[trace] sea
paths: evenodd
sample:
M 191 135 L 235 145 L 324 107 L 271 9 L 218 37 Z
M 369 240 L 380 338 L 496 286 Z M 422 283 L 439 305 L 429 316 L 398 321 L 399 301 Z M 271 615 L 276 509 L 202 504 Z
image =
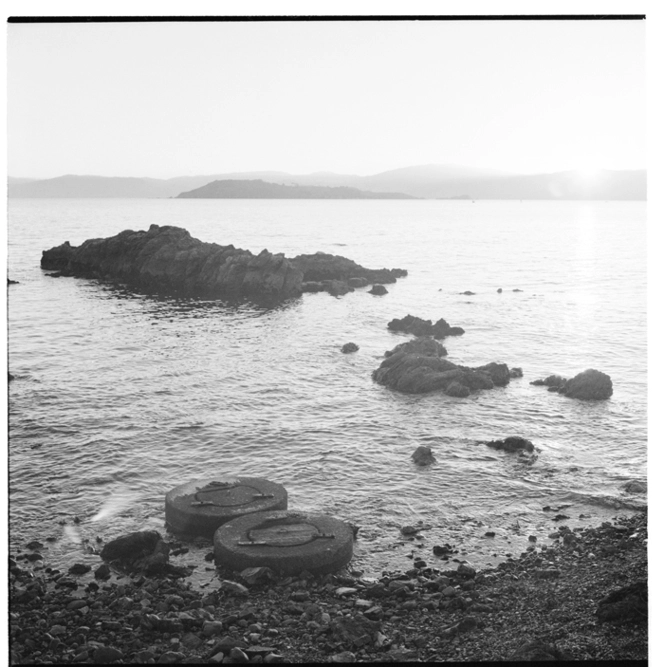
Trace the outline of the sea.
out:
M 35 538 L 51 566 L 65 568 L 75 561 L 98 565 L 98 544 L 135 530 L 155 529 L 164 534 L 164 496 L 171 488 L 192 480 L 228 475 L 264 477 L 287 487 L 290 509 L 333 515 L 359 527 L 351 570 L 369 577 L 412 568 L 415 558 L 442 569 L 464 561 L 479 569 L 520 554 L 530 544 L 550 544 L 559 526 L 588 527 L 645 508 L 646 496 L 625 491 L 628 480 L 647 481 L 646 202 L 405 200 L 9 199 L 7 276 L 19 283 L 8 287 L 8 370 L 16 377 L 8 386 L 9 551 L 17 555 Z M 202 241 L 292 256 L 320 251 L 345 256 L 369 268 L 405 268 L 409 273 L 376 297 L 363 288 L 339 297 L 310 292 L 272 308 L 218 301 L 153 297 L 94 280 L 50 277 L 40 267 L 41 251 L 68 241 L 73 245 L 126 230 L 147 230 L 151 224 L 180 226 Z M 470 366 L 499 361 L 524 372 L 506 386 L 456 399 L 435 391 L 424 395 L 402 394 L 374 383 L 372 375 L 388 351 L 411 337 L 387 330 L 388 321 L 410 315 L 463 327 L 465 335 L 444 339 L 449 361 Z M 530 384 L 553 373 L 569 378 L 590 367 L 610 374 L 615 392 L 609 400 L 584 403 Z M 173 561 L 193 565 L 194 585 L 213 586 L 219 577 L 203 558 L 212 545 L 190 544 L 190 551 Z M 514 435 L 532 440 L 539 454 L 534 463 L 488 447 L 484 442 Z M 417 467 L 410 456 L 420 444 L 431 448 L 436 460 L 431 466 Z M 356 353 L 342 354 L 341 347 L 350 341 L 360 346 Z M 419 528 L 416 536 L 401 533 L 405 525 Z

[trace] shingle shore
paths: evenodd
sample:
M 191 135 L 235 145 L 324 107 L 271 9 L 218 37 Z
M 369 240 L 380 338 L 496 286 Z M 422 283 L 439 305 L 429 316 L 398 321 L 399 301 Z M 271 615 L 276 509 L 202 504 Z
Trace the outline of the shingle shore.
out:
M 346 575 L 304 576 L 248 582 L 237 573 L 220 572 L 224 582 L 220 590 L 206 593 L 194 590 L 185 578 L 126 577 L 123 583 L 92 581 L 84 585 L 77 574 L 43 570 L 33 573 L 19 557 L 10 562 L 9 648 L 12 664 L 87 663 L 170 663 L 408 661 L 491 661 L 521 658 L 532 659 L 615 660 L 646 659 L 648 651 L 647 612 L 640 588 L 636 606 L 618 602 L 616 620 L 608 603 L 597 616 L 598 604 L 617 589 L 647 580 L 647 512 L 586 529 L 562 529 L 559 544 L 552 546 L 533 544 L 520 557 L 478 572 L 464 563 L 449 569 L 437 569 L 415 558 L 412 569 L 371 580 Z

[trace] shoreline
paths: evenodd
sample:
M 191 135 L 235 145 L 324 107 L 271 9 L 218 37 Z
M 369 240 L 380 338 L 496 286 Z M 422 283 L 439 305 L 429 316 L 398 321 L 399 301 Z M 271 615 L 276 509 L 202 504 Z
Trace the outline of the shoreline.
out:
M 643 660 L 648 658 L 648 626 L 642 588 L 633 608 L 623 601 L 615 621 L 611 617 L 610 603 L 598 604 L 617 589 L 647 581 L 647 509 L 630 517 L 619 516 L 594 528 L 560 529 L 562 539 L 555 545 L 533 543 L 520 555 L 490 568 L 476 570 L 464 563 L 438 563 L 439 569 L 416 557 L 410 569 L 370 579 L 346 574 L 281 578 L 249 583 L 237 573 L 219 571 L 220 590 L 195 590 L 186 578 L 161 578 L 132 575 L 104 581 L 94 579 L 92 573 L 57 572 L 27 551 L 10 561 L 9 632 L 11 664 L 81 663 L 119 660 L 129 663 L 312 662 L 383 661 L 483 661 L 554 658 L 576 660 Z M 43 563 L 35 570 L 28 564 Z

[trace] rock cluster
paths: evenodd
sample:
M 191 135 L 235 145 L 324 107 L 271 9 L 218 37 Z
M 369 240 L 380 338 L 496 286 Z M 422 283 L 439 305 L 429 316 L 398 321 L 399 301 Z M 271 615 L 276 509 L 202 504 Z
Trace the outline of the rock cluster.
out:
M 568 380 L 558 375 L 551 375 L 543 379 L 532 381 L 530 384 L 538 386 L 547 386 L 551 392 L 555 392 L 563 394 L 571 398 L 576 398 L 582 400 L 602 400 L 607 399 L 613 394 L 613 386 L 610 376 L 600 371 L 593 369 L 587 369 Z
M 472 368 L 461 366 L 442 358 L 448 353 L 441 344 L 428 337 L 420 337 L 397 346 L 392 350 L 385 353 L 386 357 L 378 369 L 374 370 L 372 376 L 377 383 L 405 393 L 424 393 L 441 389 L 448 395 L 458 397 L 467 397 L 473 391 L 507 385 L 511 379 L 507 365 L 493 362 L 480 367 Z
M 42 252 L 41 269 L 57 271 L 52 276 L 74 276 L 118 282 L 148 293 L 215 298 L 246 298 L 277 301 L 300 295 L 304 291 L 328 291 L 336 296 L 354 290 L 349 282 L 395 282 L 397 278 L 407 275 L 406 271 L 399 269 L 367 269 L 346 258 L 320 253 L 299 256 L 289 260 L 282 254 L 273 254 L 264 249 L 258 256 L 230 245 L 224 246 L 195 239 L 184 229 L 172 226 L 160 226 L 152 224 L 147 232 L 127 230 L 113 237 L 89 240 L 74 248 L 68 242 Z
M 404 332 L 418 337 L 425 336 L 431 336 L 435 339 L 439 340 L 449 336 L 457 336 L 466 333 L 463 328 L 450 326 L 446 320 L 441 318 L 434 324 L 429 320 L 424 320 L 410 314 L 400 319 L 395 318 L 387 324 L 387 328 L 392 331 L 399 332 Z

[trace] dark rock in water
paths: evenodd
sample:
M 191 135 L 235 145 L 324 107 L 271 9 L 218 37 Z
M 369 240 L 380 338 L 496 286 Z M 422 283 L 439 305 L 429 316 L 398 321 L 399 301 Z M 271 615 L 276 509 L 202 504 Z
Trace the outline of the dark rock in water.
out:
M 12 280 L 8 278 L 7 280 L 7 284 L 10 285 L 19 284 L 19 281 Z
M 492 448 L 510 452 L 523 451 L 530 453 L 534 451 L 534 446 L 532 442 L 526 439 L 516 436 L 511 436 L 502 440 L 488 441 L 483 443 Z
M 436 460 L 434 456 L 430 447 L 426 446 L 418 446 L 411 456 L 416 465 L 423 466 L 429 465 L 435 462 Z
M 369 283 L 369 279 L 362 277 L 353 277 L 348 279 L 348 283 L 351 287 L 356 288 L 361 288 L 367 286 Z
M 462 295 L 471 296 L 477 294 L 469 290 L 467 290 L 458 294 Z
M 372 286 L 372 287 L 369 291 L 370 294 L 375 295 L 384 295 L 388 293 L 388 291 L 383 285 L 377 284 Z
M 350 342 L 345 344 L 344 344 L 341 350 L 344 353 L 350 353 L 355 352 L 359 350 L 359 346 L 354 343 Z
M 498 288 L 497 291 L 497 293 L 501 293 L 503 292 L 502 288 Z
M 574 377 L 565 384 L 565 395 L 571 398 L 575 398 L 583 400 L 602 400 L 607 399 L 612 395 L 613 391 L 612 382 L 610 376 L 600 371 L 589 369 L 580 373 Z
M 627 493 L 634 494 L 643 494 L 647 493 L 647 484 L 644 482 L 640 482 L 636 480 L 631 480 L 624 485 L 623 488 Z
M 14 380 L 15 378 L 16 377 L 12 374 L 8 372 L 8 382 L 10 382 Z
M 610 376 L 594 369 L 587 369 L 569 380 L 557 375 L 551 375 L 544 379 L 531 382 L 532 385 L 541 386 L 547 386 L 549 391 L 564 394 L 571 398 L 576 398 L 582 400 L 602 400 L 607 399 L 612 395 L 613 391 L 612 382 Z
M 618 623 L 633 622 L 648 622 L 648 586 L 647 581 L 641 580 L 616 590 L 600 601 L 596 613 L 599 623 L 608 622 Z
M 408 333 L 417 336 L 432 336 L 436 339 L 441 339 L 448 336 L 462 335 L 465 331 L 460 327 L 451 327 L 442 317 L 434 325 L 430 320 L 426 320 L 410 315 L 408 315 L 401 319 L 394 319 L 389 322 L 387 326 L 389 330 Z
M 346 258 L 319 253 L 288 259 L 282 254 L 272 254 L 265 250 L 257 255 L 230 245 L 224 246 L 195 239 L 184 229 L 172 226 L 151 225 L 148 231 L 126 230 L 113 237 L 89 240 L 74 248 L 68 242 L 42 252 L 41 269 L 58 271 L 62 275 L 114 281 L 145 292 L 183 296 L 201 296 L 213 298 L 247 298 L 277 301 L 300 295 L 304 290 L 303 283 L 321 283 L 324 289 L 340 295 L 353 289 L 348 283 L 349 278 L 361 278 L 378 283 L 392 282 L 408 273 L 400 269 L 367 269 Z M 317 286 L 307 285 L 308 291 L 320 291 Z
M 102 550 L 100 555 L 103 560 L 126 560 L 130 561 L 149 556 L 154 552 L 156 546 L 161 540 L 161 535 L 156 531 L 138 531 L 108 542 Z
M 508 660 L 517 661 L 529 661 L 536 662 L 541 661 L 564 660 L 571 660 L 571 657 L 566 654 L 555 646 L 539 641 L 526 642 L 510 656 Z
M 553 387 L 557 388 L 562 386 L 566 383 L 566 379 L 558 375 L 551 375 L 545 378 L 533 381 L 530 383 L 531 385 Z
M 524 291 L 518 288 L 515 288 L 511 291 L 516 292 L 521 292 Z
M 291 264 L 302 272 L 304 281 L 315 281 L 322 282 L 326 280 L 337 280 L 348 282 L 352 279 L 362 278 L 367 281 L 364 285 L 371 283 L 381 284 L 394 283 L 398 278 L 407 276 L 407 271 L 400 269 L 368 269 L 344 257 L 320 252 L 313 254 L 302 254 L 290 259 Z
M 91 566 L 84 564 L 80 563 L 76 563 L 70 567 L 68 571 L 70 574 L 77 575 L 81 575 L 91 571 Z
M 521 368 L 520 367 L 517 367 L 510 369 L 509 374 L 511 379 L 512 378 L 519 378 L 523 377 L 523 372 Z
M 438 390 L 449 392 L 455 396 L 464 397 L 479 389 L 491 389 L 497 384 L 501 385 L 509 383 L 509 372 L 506 365 L 493 363 L 474 369 L 458 365 L 441 358 L 448 353 L 441 344 L 429 337 L 420 337 L 397 346 L 392 350 L 385 353 L 386 358 L 378 369 L 373 371 L 372 378 L 380 384 L 405 393 L 422 393 Z

